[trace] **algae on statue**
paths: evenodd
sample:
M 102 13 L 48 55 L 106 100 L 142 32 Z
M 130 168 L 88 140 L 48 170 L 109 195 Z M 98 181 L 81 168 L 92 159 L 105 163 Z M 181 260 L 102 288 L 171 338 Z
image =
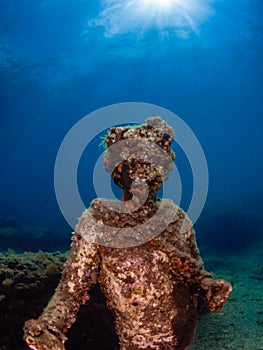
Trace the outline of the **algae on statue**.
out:
M 95 199 L 81 217 L 73 235 L 73 240 L 70 257 L 65 265 L 60 283 L 46 308 L 37 320 L 26 321 L 24 338 L 30 348 L 37 350 L 65 350 L 66 333 L 69 327 L 75 322 L 79 307 L 89 299 L 89 287 L 98 281 L 106 297 L 108 306 L 115 318 L 115 325 L 121 350 L 152 349 L 161 350 L 167 349 L 184 350 L 189 349 L 193 338 L 197 320 L 197 307 L 198 299 L 209 310 L 215 312 L 220 311 L 231 292 L 231 285 L 226 281 L 213 279 L 211 274 L 205 270 L 195 240 L 195 233 L 186 214 L 170 200 L 160 200 L 156 197 L 158 191 L 172 169 L 172 161 L 176 157 L 170 147 L 175 133 L 160 117 L 147 119 L 147 123 L 140 126 L 114 127 L 109 130 L 105 139 L 107 150 L 104 157 L 105 168 L 111 175 L 115 183 L 123 189 L 122 202 L 103 199 Z

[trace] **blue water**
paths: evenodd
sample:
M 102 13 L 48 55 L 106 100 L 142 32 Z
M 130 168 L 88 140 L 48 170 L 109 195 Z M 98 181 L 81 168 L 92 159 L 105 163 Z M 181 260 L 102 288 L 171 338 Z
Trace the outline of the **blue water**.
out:
M 1 156 L 0 189 L 1 196 L 0 209 L 2 227 L 13 226 L 23 230 L 23 237 L 6 240 L 5 247 L 28 249 L 57 249 L 60 235 L 70 236 L 70 230 L 57 204 L 54 187 L 54 165 L 59 147 L 67 132 L 85 115 L 107 105 L 125 102 L 144 102 L 161 106 L 180 116 L 194 132 L 203 148 L 209 169 L 209 191 L 204 211 L 199 220 L 200 228 L 207 217 L 219 212 L 218 223 L 219 231 L 214 227 L 214 242 L 222 242 L 224 220 L 227 213 L 228 231 L 225 236 L 227 245 L 234 248 L 239 233 L 245 227 L 241 236 L 245 244 L 256 244 L 262 237 L 262 226 L 260 222 L 263 188 L 262 174 L 263 166 L 262 151 L 263 103 L 263 4 L 261 0 L 188 1 L 190 8 L 183 8 L 183 13 L 188 13 L 188 24 L 173 5 L 170 10 L 154 9 L 154 4 L 141 8 L 136 1 L 114 1 L 111 8 L 110 1 L 88 0 L 1 0 L 0 5 L 0 122 Z M 102 151 L 98 145 L 105 128 L 101 124 L 101 135 L 96 135 L 87 152 L 92 155 L 92 162 L 87 164 L 82 160 L 79 167 L 79 186 L 83 200 L 87 206 L 96 195 L 92 183 L 92 171 L 94 163 Z M 175 146 L 176 162 L 183 182 L 183 198 L 181 204 L 186 211 L 191 199 L 191 169 L 182 150 Z M 44 227 L 48 235 L 39 243 L 33 239 L 29 227 Z M 252 224 L 251 234 L 248 242 L 246 232 Z M 135 116 L 129 123 L 136 123 Z

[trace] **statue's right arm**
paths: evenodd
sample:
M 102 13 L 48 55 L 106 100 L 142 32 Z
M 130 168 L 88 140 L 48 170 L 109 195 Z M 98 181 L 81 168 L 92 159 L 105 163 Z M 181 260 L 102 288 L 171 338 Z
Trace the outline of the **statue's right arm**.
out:
M 64 344 L 67 339 L 65 335 L 68 329 L 75 321 L 80 305 L 84 304 L 89 299 L 88 290 L 93 283 L 96 283 L 99 265 L 99 257 L 97 245 L 86 241 L 83 237 L 74 232 L 72 240 L 71 251 L 69 258 L 64 267 L 61 280 L 47 306 L 37 320 L 30 320 L 25 323 L 24 330 L 24 338 L 30 349 L 37 350 L 64 350 Z

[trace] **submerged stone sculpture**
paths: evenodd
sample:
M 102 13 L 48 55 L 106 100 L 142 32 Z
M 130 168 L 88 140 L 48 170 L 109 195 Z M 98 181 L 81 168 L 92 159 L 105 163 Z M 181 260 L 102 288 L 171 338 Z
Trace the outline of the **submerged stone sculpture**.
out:
M 157 200 L 156 194 L 172 167 L 171 161 L 176 157 L 170 147 L 174 135 L 173 131 L 161 118 L 149 118 L 145 125 L 110 128 L 105 139 L 108 148 L 104 159 L 105 167 L 110 173 L 115 183 L 123 189 L 122 207 L 118 202 L 104 199 L 96 199 L 84 213 L 75 229 L 70 257 L 65 265 L 62 277 L 54 295 L 40 317 L 36 320 L 27 321 L 24 328 L 24 338 L 29 347 L 36 350 L 65 350 L 66 332 L 76 319 L 79 307 L 89 299 L 89 287 L 98 281 L 106 297 L 108 306 L 114 315 L 116 331 L 119 337 L 120 349 L 125 350 L 149 349 L 162 350 L 185 350 L 189 348 L 193 338 L 197 320 L 197 305 L 198 299 L 209 311 L 218 312 L 231 293 L 231 285 L 226 281 L 213 279 L 211 273 L 205 271 L 195 240 L 195 233 L 190 222 L 185 213 L 170 200 Z M 111 147 L 118 144 L 119 149 Z M 156 148 L 162 149 L 160 154 Z

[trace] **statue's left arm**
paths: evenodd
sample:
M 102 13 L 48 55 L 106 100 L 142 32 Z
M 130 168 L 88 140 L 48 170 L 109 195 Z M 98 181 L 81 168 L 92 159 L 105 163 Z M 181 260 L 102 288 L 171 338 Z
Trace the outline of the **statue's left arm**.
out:
M 199 254 L 195 238 L 195 234 L 193 229 L 191 229 L 190 241 L 191 245 L 191 253 L 193 269 L 192 274 L 188 277 L 187 275 L 187 283 L 192 287 L 194 292 L 203 302 L 208 310 L 214 312 L 219 312 L 222 308 L 225 302 L 229 297 L 232 291 L 232 287 L 230 283 L 222 279 L 214 279 L 211 273 L 207 272 L 204 268 L 203 262 Z M 194 266 L 195 264 L 196 261 L 196 267 Z
M 195 232 L 190 221 L 184 213 L 179 209 L 179 221 L 176 225 L 177 229 L 177 233 L 171 243 L 172 243 L 173 258 L 172 259 L 173 263 L 172 270 L 176 278 L 183 281 L 189 285 L 193 294 L 201 300 L 209 311 L 218 312 L 222 309 L 223 305 L 230 295 L 232 290 L 231 284 L 222 279 L 214 279 L 211 273 L 205 270 L 203 262 L 198 249 L 195 237 Z M 181 229 L 184 224 L 187 228 L 184 233 L 179 233 Z

